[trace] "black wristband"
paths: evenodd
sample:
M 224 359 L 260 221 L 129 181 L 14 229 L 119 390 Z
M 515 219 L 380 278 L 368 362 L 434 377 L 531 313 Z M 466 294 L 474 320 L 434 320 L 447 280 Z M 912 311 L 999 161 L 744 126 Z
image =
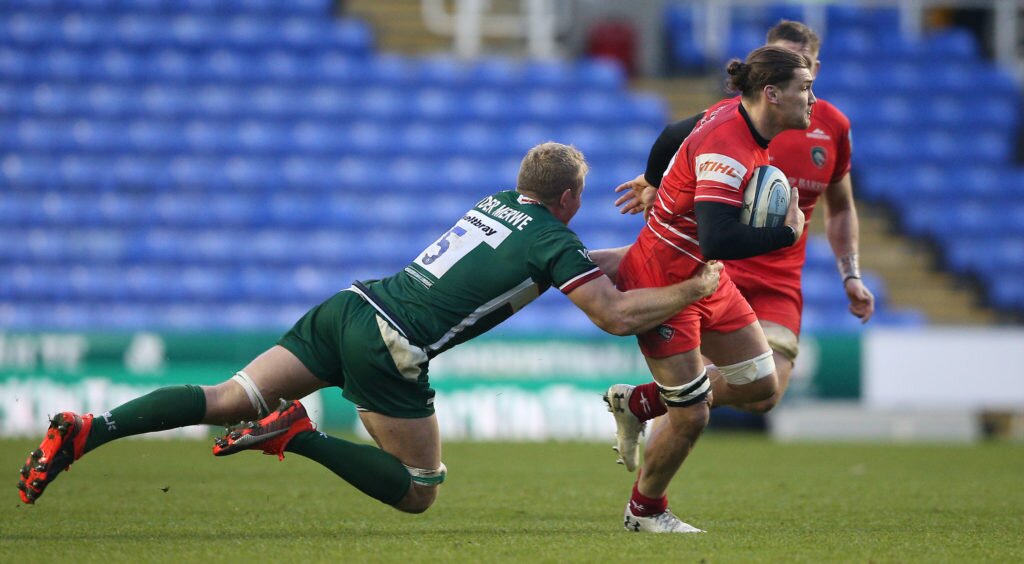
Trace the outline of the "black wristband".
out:
M 844 276 L 843 282 L 844 286 L 847 281 L 851 279 L 855 279 L 860 280 L 862 276 L 856 275 L 849 275 L 845 277 Z

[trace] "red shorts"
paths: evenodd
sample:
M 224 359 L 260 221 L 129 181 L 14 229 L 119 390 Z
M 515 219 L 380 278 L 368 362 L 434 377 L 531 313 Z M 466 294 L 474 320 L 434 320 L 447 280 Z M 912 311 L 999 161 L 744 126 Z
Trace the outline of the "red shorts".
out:
M 686 307 L 677 314 L 654 329 L 637 336 L 642 353 L 648 358 L 663 358 L 696 349 L 700 344 L 701 331 L 731 332 L 744 328 L 758 319 L 727 273 L 723 270 L 718 288 L 714 294 Z M 665 271 L 649 256 L 645 257 L 643 252 L 634 253 L 632 248 L 620 265 L 617 279 L 620 288 L 624 290 L 647 287 L 659 287 L 685 279 L 666 279 Z M 694 263 L 694 273 L 699 265 Z
M 726 262 L 726 269 L 736 286 L 749 303 L 759 320 L 772 322 L 786 327 L 796 335 L 800 335 L 803 302 L 799 276 L 795 281 L 772 277 L 770 283 L 765 281 L 765 276 L 736 266 L 733 262 Z

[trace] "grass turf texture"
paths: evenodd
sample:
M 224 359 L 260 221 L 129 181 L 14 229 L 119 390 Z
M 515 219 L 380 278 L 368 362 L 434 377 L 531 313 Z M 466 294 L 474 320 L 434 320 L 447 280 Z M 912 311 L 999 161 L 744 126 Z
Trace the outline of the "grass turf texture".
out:
M 1018 561 L 1024 557 L 1024 446 L 998 443 L 969 446 L 779 445 L 762 437 L 707 434 L 669 493 L 672 508 L 685 520 L 710 532 L 703 535 L 640 535 L 623 532 L 620 519 L 634 477 L 616 464 L 608 445 L 564 443 L 446 444 L 444 459 L 451 472 L 435 506 L 424 515 L 405 515 L 370 500 L 316 464 L 291 453 L 283 463 L 253 451 L 214 459 L 206 441 L 118 441 L 92 452 L 51 485 L 35 507 L 23 506 L 17 498 L 16 472 L 36 441 L 0 440 L 0 468 L 8 469 L 9 487 L 0 506 L 0 560 L 7 561 L 259 561 L 302 558 L 318 561 L 606 561 L 648 559 L 663 561 Z

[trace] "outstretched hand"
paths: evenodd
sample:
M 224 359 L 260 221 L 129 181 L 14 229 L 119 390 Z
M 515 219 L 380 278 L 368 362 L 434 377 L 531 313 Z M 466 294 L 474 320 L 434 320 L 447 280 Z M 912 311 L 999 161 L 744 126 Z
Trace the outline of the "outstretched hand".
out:
M 643 174 L 635 178 L 622 184 L 615 188 L 615 193 L 625 192 L 615 202 L 615 206 L 620 208 L 620 213 L 625 214 L 635 214 L 644 212 L 651 207 L 656 196 L 657 188 L 648 183 Z
M 849 311 L 855 316 L 861 319 L 861 323 L 866 323 L 871 317 L 875 309 L 875 299 L 872 293 L 863 283 L 861 279 L 857 278 L 848 278 L 844 284 L 844 288 L 849 301 Z

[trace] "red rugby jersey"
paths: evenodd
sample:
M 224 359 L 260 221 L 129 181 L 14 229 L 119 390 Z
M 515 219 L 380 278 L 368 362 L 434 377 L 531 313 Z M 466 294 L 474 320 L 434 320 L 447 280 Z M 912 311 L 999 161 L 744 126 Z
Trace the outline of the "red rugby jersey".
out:
M 667 271 L 684 276 L 695 271 L 704 260 L 699 247 L 694 201 L 711 201 L 742 207 L 743 191 L 754 169 L 759 166 L 769 164 L 768 143 L 755 132 L 741 109 L 740 99 L 736 97 L 723 100 L 708 109 L 704 117 L 685 140 L 669 164 L 647 224 L 638 237 L 637 244 L 655 253 L 662 264 L 675 266 Z
M 797 187 L 800 195 L 799 204 L 809 222 L 819 198 L 829 185 L 843 178 L 850 170 L 851 147 L 849 119 L 834 106 L 819 98 L 812 110 L 810 126 L 805 130 L 790 130 L 784 131 L 772 139 L 769 152 L 772 165 L 776 166 L 786 174 L 791 185 Z M 805 252 L 809 229 L 805 229 L 797 244 L 779 249 L 766 254 L 739 260 L 726 261 L 727 267 L 736 266 L 758 275 L 771 276 L 774 283 L 781 282 L 780 278 L 787 278 L 799 287 L 801 270 L 805 260 Z

